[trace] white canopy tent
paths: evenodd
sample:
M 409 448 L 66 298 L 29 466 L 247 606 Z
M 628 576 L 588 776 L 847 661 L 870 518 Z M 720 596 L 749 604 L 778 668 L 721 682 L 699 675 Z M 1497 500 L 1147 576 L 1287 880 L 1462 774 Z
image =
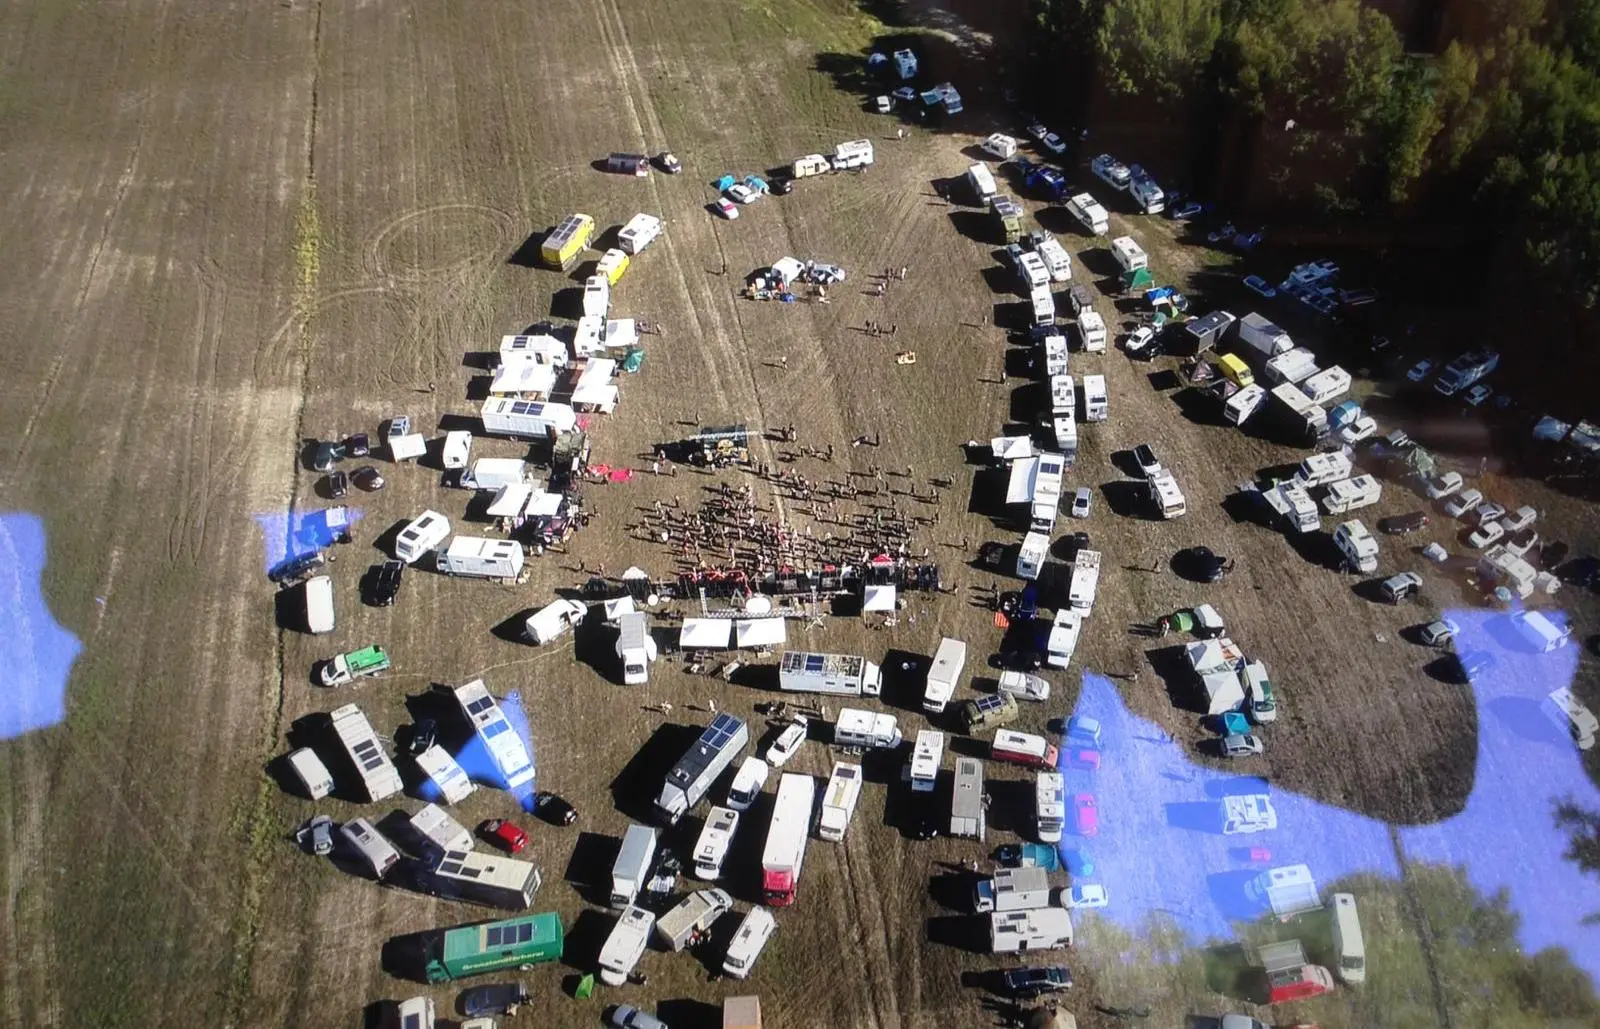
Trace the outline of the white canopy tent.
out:
M 533 493 L 528 497 L 524 513 L 529 517 L 555 516 L 558 512 L 564 496 L 558 494 L 539 491 Z
M 1012 465 L 1007 490 L 1006 503 L 1011 504 L 1028 502 L 1032 500 L 1035 490 L 1039 460 L 1036 456 L 1017 459 Z
M 634 599 L 630 594 L 603 602 L 604 612 L 604 622 L 614 622 L 624 614 L 633 613 L 636 609 Z
M 733 620 L 720 618 L 685 618 L 681 629 L 679 644 L 681 649 L 728 649 L 733 627 Z
M 736 646 L 741 649 L 751 649 L 783 645 L 787 640 L 786 620 L 782 618 L 758 618 L 756 619 L 741 619 L 734 622 L 736 641 Z
M 525 394 L 546 395 L 553 389 L 556 381 L 556 367 L 551 364 L 542 364 L 528 359 L 519 358 L 504 362 L 496 371 L 488 391 L 493 395 L 521 395 Z
M 1010 461 L 1032 457 L 1036 452 L 1030 436 L 1003 436 L 990 439 L 990 445 L 996 460 Z
M 882 614 L 892 614 L 896 611 L 897 592 L 896 587 L 892 585 L 869 585 L 865 587 L 863 613 Z
M 525 484 L 509 484 L 499 488 L 485 512 L 491 518 L 514 517 L 521 515 L 533 490 L 532 486 Z

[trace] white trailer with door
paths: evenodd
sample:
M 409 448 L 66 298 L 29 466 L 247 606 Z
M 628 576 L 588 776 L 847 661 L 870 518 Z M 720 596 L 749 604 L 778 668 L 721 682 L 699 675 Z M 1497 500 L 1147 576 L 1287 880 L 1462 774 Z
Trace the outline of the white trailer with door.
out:
M 475 843 L 472 833 L 436 804 L 430 803 L 408 817 L 413 832 L 441 854 L 452 851 L 471 851 Z
M 422 556 L 438 547 L 450 536 L 451 528 L 447 516 L 431 510 L 426 510 L 397 533 L 394 545 L 394 556 L 409 564 L 414 563 Z
M 964 669 L 967 651 L 966 643 L 947 637 L 942 638 L 927 676 L 923 705 L 924 710 L 934 714 L 942 712 L 954 694 Z
M 843 842 L 854 813 L 860 794 L 862 782 L 862 765 L 845 762 L 836 762 L 824 792 L 817 828 L 820 838 L 833 842 Z
M 546 439 L 571 430 L 576 427 L 576 413 L 570 405 L 501 397 L 489 397 L 479 410 L 486 434 L 526 439 Z
M 895 717 L 884 713 L 852 708 L 840 708 L 834 727 L 834 742 L 836 746 L 866 749 L 894 749 L 904 741 Z
M 335 709 L 331 714 L 333 728 L 345 752 L 361 777 L 365 794 L 370 801 L 377 802 L 400 793 L 403 788 L 402 779 L 367 717 L 354 703 Z
M 476 787 L 460 764 L 441 746 L 434 744 L 413 758 L 445 804 L 459 804 L 475 791 Z
M 1021 953 L 1032 950 L 1063 949 L 1070 947 L 1073 941 L 1073 928 L 1070 912 L 1057 906 L 1030 910 L 992 913 L 990 917 L 991 949 L 993 953 Z
M 462 577 L 508 580 L 515 580 L 522 571 L 525 556 L 522 544 L 515 540 L 457 536 L 437 557 L 437 568 L 441 573 Z

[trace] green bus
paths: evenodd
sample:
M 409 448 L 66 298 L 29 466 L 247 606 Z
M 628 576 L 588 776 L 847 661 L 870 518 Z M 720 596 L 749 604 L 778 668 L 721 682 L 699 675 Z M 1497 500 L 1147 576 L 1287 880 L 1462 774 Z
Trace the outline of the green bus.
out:
M 439 983 L 474 975 L 521 967 L 561 959 L 565 934 L 558 914 L 551 912 L 459 927 L 445 931 L 430 944 L 426 969 L 429 983 Z

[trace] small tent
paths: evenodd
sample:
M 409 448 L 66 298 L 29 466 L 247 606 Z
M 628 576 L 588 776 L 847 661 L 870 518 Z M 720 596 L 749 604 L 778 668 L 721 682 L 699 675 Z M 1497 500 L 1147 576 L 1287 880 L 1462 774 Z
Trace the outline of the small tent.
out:
M 1123 273 L 1121 279 L 1124 290 L 1129 291 L 1152 286 L 1154 282 L 1154 276 L 1146 266 Z

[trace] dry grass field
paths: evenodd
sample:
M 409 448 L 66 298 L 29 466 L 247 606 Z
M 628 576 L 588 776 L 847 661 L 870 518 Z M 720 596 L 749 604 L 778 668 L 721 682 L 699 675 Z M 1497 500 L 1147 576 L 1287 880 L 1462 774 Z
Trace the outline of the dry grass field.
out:
M 570 304 L 573 280 L 517 257 L 562 215 L 581 209 L 612 228 L 640 210 L 663 215 L 667 231 L 619 285 L 613 310 L 662 324 L 616 413 L 594 424 L 594 460 L 624 468 L 694 424 L 798 425 L 802 442 L 839 453 L 796 466 L 824 480 L 881 468 L 956 479 L 923 537 L 955 593 L 918 599 L 894 630 L 870 632 L 849 618 L 791 633 L 791 645 L 842 652 L 931 654 L 942 634 L 967 639 L 977 665 L 1000 645 L 984 598 L 1007 581 L 969 565 L 979 541 L 1017 538 L 990 518 L 992 484 L 964 463 L 962 444 L 1031 418 L 1041 396 L 996 326 L 1017 303 L 976 212 L 944 203 L 933 184 L 961 176 L 970 144 L 992 128 L 974 92 L 965 133 L 896 132 L 818 67 L 823 55 L 857 55 L 883 27 L 843 0 L 722 3 L 624 0 L 411 4 L 167 3 L 10 5 L 0 15 L 5 64 L 0 182 L 10 261 L 0 280 L 8 372 L 0 380 L 3 506 L 40 515 L 49 531 L 45 592 L 52 615 L 82 641 L 62 724 L 0 745 L 1 1026 L 350 1026 L 379 1017 L 377 1002 L 430 991 L 448 1011 L 457 991 L 405 982 L 385 969 L 389 940 L 483 917 L 483 910 L 369 882 L 295 848 L 290 832 L 313 811 L 381 818 L 397 806 L 299 800 L 284 789 L 276 761 L 332 708 L 356 699 L 384 735 L 435 709 L 428 687 L 482 676 L 498 695 L 516 690 L 533 729 L 541 781 L 584 811 L 574 830 L 528 824 L 546 884 L 538 902 L 569 924 L 568 961 L 526 973 L 540 1026 L 595 1026 L 604 1001 L 658 1005 L 675 1029 L 706 1025 L 722 995 L 760 991 L 768 1026 L 896 1029 L 993 1021 L 962 975 L 1000 966 L 955 917 L 951 872 L 978 844 L 904 839 L 897 767 L 877 767 L 847 844 L 812 843 L 802 887 L 749 986 L 717 980 L 691 955 L 648 954 L 649 986 L 572 1001 L 569 978 L 589 969 L 610 921 L 592 899 L 618 837 L 710 703 L 750 719 L 763 692 L 690 675 L 664 657 L 643 689 L 616 686 L 603 632 L 537 651 L 505 637 L 503 626 L 600 564 L 670 573 L 675 556 L 627 531 L 641 507 L 746 480 L 772 515 L 802 528 L 811 516 L 741 471 L 586 487 L 596 522 L 515 588 L 412 573 L 396 608 L 362 607 L 356 583 L 390 528 L 429 506 L 461 520 L 469 500 L 426 467 L 381 465 L 389 488 L 353 499 L 364 519 L 334 565 L 339 631 L 318 639 L 277 629 L 263 538 L 287 510 L 325 506 L 300 458 L 304 440 L 367 430 L 401 412 L 428 431 L 472 412 L 470 355 Z M 1398 636 L 1448 593 L 1429 571 L 1430 602 L 1397 609 L 1371 603 L 1274 532 L 1232 519 L 1223 502 L 1238 481 L 1302 455 L 1251 435 L 1189 421 L 1154 367 L 1132 363 L 1114 349 L 1073 368 L 1109 376 L 1112 419 L 1086 427 L 1072 483 L 1097 489 L 1089 530 L 1109 566 L 1072 676 L 1020 723 L 1031 732 L 1072 709 L 1079 667 L 1113 674 L 1124 705 L 1186 746 L 1210 735 L 1131 626 L 1208 599 L 1282 683 L 1286 710 L 1257 766 L 1278 788 L 1397 825 L 1425 825 L 1458 813 L 1473 787 L 1476 720 L 1471 693 L 1425 676 L 1425 653 Z M 1150 1003 L 1153 1026 L 1239 1006 L 1171 968 L 1155 936 L 1097 948 L 1093 923 L 1072 960 L 1080 1025 L 1114 1025 L 1094 1004 Z M 725 223 L 706 211 L 717 175 L 755 172 L 857 136 L 876 141 L 872 171 L 805 182 Z M 1149 440 L 1181 477 L 1191 513 L 1171 524 L 1130 515 L 1112 454 Z M 837 262 L 852 275 L 827 304 L 750 303 L 737 297 L 745 274 L 786 255 Z M 1121 212 L 1112 222 L 1145 241 L 1164 280 L 1232 275 L 1156 221 Z M 337 694 L 310 685 L 314 661 L 372 641 L 390 648 L 394 672 Z M 628 180 L 592 166 L 610 151 L 669 148 L 685 161 L 683 176 Z M 1228 582 L 1200 588 L 1164 569 L 1174 551 L 1200 542 L 1239 562 Z M 1486 490 L 1568 516 L 1575 545 L 1590 531 L 1587 512 L 1531 483 L 1492 478 Z M 1079 282 L 1110 276 L 1108 251 L 1062 224 L 1058 211 L 1040 216 L 1073 249 Z M 1371 1023 L 1346 991 L 1313 1011 L 1325 1028 Z M 463 806 L 462 821 L 516 813 L 508 796 L 484 789 Z M 904 264 L 910 273 L 880 300 L 864 294 L 872 273 Z M 908 736 L 925 723 L 909 690 L 889 690 Z M 996 769 L 998 808 L 1024 793 L 1021 772 Z M 813 741 L 794 766 L 825 777 L 833 757 Z M 1395 485 L 1371 518 L 1422 505 Z M 1456 1002 L 1438 982 L 1418 1026 Z M 756 865 L 759 835 L 737 843 L 733 862 Z M 518 456 L 516 444 L 479 440 L 475 454 Z M 861 331 L 869 318 L 905 330 L 886 340 Z M 1026 822 L 1012 803 L 991 843 Z M 739 872 L 729 886 L 745 907 L 756 886 Z M 1150 956 L 1149 975 L 1129 974 L 1122 954 Z M 1392 931 L 1409 941 L 1416 927 L 1399 911 Z

